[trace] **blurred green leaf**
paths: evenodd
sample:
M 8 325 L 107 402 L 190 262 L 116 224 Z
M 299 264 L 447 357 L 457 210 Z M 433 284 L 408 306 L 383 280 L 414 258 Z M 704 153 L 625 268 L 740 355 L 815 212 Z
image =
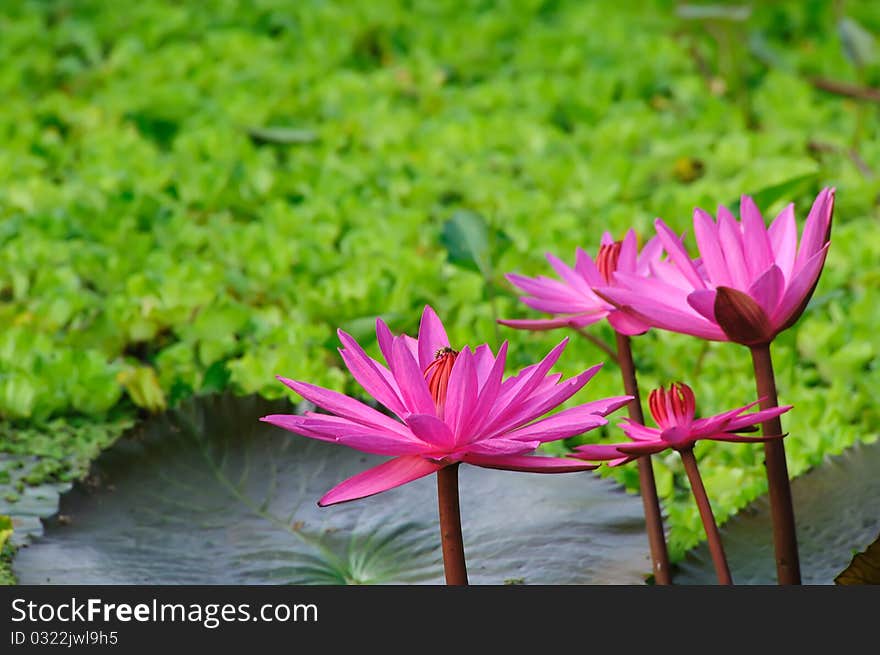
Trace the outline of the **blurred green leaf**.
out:
M 252 127 L 247 129 L 247 133 L 255 143 L 260 144 L 299 145 L 311 144 L 318 140 L 318 134 L 314 131 L 310 129 L 275 126 L 268 127 Z
M 818 176 L 818 172 L 812 172 L 794 176 L 781 182 L 764 187 L 750 194 L 759 208 L 767 208 L 780 201 L 797 197 L 814 183 Z M 735 203 L 730 204 L 739 206 L 739 198 Z
M 838 23 L 838 29 L 843 51 L 851 63 L 858 68 L 863 68 L 874 63 L 876 59 L 876 45 L 874 36 L 856 20 L 850 17 L 844 17 Z
M 117 378 L 119 382 L 125 389 L 134 404 L 153 413 L 163 411 L 167 406 L 165 395 L 160 385 L 154 369 L 150 367 L 136 367 L 123 370 L 119 373 Z
M 491 254 L 489 248 L 489 226 L 481 215 L 468 210 L 460 210 L 444 223 L 441 235 L 441 243 L 447 251 L 449 261 L 458 266 L 481 273 L 485 277 L 491 277 Z

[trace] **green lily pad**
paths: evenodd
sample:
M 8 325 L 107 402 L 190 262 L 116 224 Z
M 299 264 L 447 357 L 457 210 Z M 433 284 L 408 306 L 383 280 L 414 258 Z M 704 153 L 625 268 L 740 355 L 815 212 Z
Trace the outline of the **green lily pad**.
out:
M 438 583 L 443 582 L 434 476 L 425 478 L 367 499 L 320 509 L 315 501 L 335 483 L 383 460 L 357 451 L 296 436 L 256 420 L 262 414 L 293 411 L 288 402 L 226 396 L 191 398 L 178 409 L 148 422 L 100 456 L 93 465 L 89 485 L 79 484 L 61 498 L 60 515 L 47 520 L 45 535 L 17 554 L 13 570 L 21 583 L 91 584 Z M 504 472 L 463 466 L 460 475 L 464 540 L 472 583 L 500 584 L 513 579 L 529 584 L 594 583 L 641 583 L 650 568 L 640 500 L 591 473 L 548 475 Z
M 822 465 L 792 481 L 792 492 L 797 528 L 802 579 L 803 584 L 832 584 L 836 575 L 848 565 L 855 550 L 861 550 L 875 538 L 880 530 L 880 455 L 880 441 L 870 445 L 857 444 L 840 455 L 827 458 Z M 721 534 L 735 584 L 777 584 L 768 498 L 764 496 L 743 509 L 723 526 Z M 704 544 L 689 552 L 674 579 L 677 584 L 714 584 L 716 579 L 708 548 Z

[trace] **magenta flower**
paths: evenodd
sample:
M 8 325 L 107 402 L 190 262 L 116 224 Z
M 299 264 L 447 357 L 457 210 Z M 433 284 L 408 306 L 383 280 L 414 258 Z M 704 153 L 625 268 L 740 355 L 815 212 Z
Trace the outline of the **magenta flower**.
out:
M 682 460 L 706 533 L 709 547 L 720 584 L 733 584 L 720 535 L 693 451 L 696 441 L 703 439 L 738 442 L 748 442 L 781 440 L 785 434 L 764 435 L 759 437 L 747 437 L 737 433 L 743 431 L 753 431 L 755 424 L 775 419 L 792 406 L 775 407 L 748 414 L 743 413 L 760 402 L 760 400 L 709 418 L 695 419 L 695 399 L 692 389 L 683 383 L 671 384 L 669 390 L 662 388 L 654 390 L 649 394 L 649 408 L 659 428 L 650 428 L 627 419 L 620 425 L 632 441 L 627 443 L 578 446 L 576 456 L 591 460 L 608 460 L 610 465 L 616 466 L 645 455 L 657 453 L 670 448 L 677 450 Z
M 663 249 L 659 238 L 652 238 L 639 253 L 635 231 L 629 230 L 622 242 L 615 242 L 608 231 L 603 234 L 599 251 L 595 262 L 582 248 L 577 248 L 575 265 L 573 269 L 549 252 L 545 256 L 562 281 L 542 276 L 531 278 L 511 273 L 506 275 L 507 280 L 528 294 L 520 298 L 523 303 L 536 310 L 558 315 L 549 319 L 499 320 L 501 324 L 518 329 L 545 330 L 566 326 L 581 328 L 606 318 L 615 330 L 623 334 L 632 335 L 644 333 L 649 325 L 631 314 L 619 311 L 610 303 L 597 295 L 592 289 L 616 284 L 613 274 L 618 271 L 637 277 L 649 275 L 652 263 L 658 260 Z
M 745 436 L 737 432 L 751 431 L 755 425 L 776 417 L 790 410 L 792 406 L 782 406 L 744 414 L 747 410 L 757 405 L 759 401 L 707 418 L 695 419 L 695 397 L 690 387 L 682 383 L 676 383 L 667 390 L 662 387 L 651 392 L 649 396 L 649 408 L 658 428 L 650 428 L 628 419 L 623 419 L 619 426 L 632 441 L 627 443 L 582 445 L 576 448 L 576 457 L 594 461 L 607 460 L 612 467 L 625 463 L 642 455 L 658 453 L 670 448 L 680 451 L 689 450 L 701 439 L 742 443 L 747 442 L 760 442 L 782 438 L 784 434 L 765 436 Z
M 802 314 L 816 286 L 828 251 L 835 192 L 834 188 L 825 188 L 817 196 L 810 211 L 799 244 L 793 206 L 789 204 L 767 228 L 758 208 L 749 196 L 742 196 L 739 221 L 724 207 L 719 207 L 717 222 L 700 208 L 694 211 L 694 226 L 700 257 L 691 259 L 678 237 L 660 218 L 655 221 L 656 231 L 670 259 L 652 262 L 652 275 L 648 277 L 619 269 L 614 276 L 615 284 L 597 288 L 599 295 L 636 319 L 656 327 L 716 341 L 732 341 L 750 346 L 770 343 L 777 334 L 791 326 Z
M 529 455 L 542 443 L 566 438 L 608 423 L 604 416 L 629 402 L 630 396 L 607 398 L 573 407 L 541 419 L 548 412 L 570 398 L 585 385 L 602 366 L 597 365 L 571 379 L 561 381 L 561 374 L 549 374 L 567 344 L 564 339 L 542 361 L 505 380 L 506 341 L 495 356 L 487 345 L 453 351 L 441 321 L 429 306 L 423 312 L 417 340 L 406 335 L 394 336 L 382 320 L 377 320 L 377 338 L 387 366 L 369 357 L 351 336 L 340 330 L 341 354 L 346 366 L 365 391 L 396 416 L 397 420 L 351 397 L 309 384 L 279 377 L 280 381 L 330 414 L 307 412 L 303 415 L 270 415 L 260 419 L 304 436 L 348 446 L 367 453 L 394 456 L 390 460 L 340 483 L 318 501 L 323 506 L 366 497 L 398 486 L 462 462 L 489 468 L 548 473 L 579 471 L 596 467 L 579 460 Z

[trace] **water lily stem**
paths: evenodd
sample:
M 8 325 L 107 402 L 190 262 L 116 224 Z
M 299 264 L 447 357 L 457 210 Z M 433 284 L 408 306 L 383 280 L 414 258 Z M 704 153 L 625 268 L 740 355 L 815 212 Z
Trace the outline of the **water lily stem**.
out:
M 619 364 L 618 355 L 613 348 L 600 338 L 579 327 L 572 327 L 576 332 L 585 338 L 605 353 L 610 357 L 612 361 Z
M 671 578 L 667 547 L 665 539 L 662 516 L 650 455 L 638 457 L 639 486 L 642 499 L 652 560 L 655 584 L 662 585 L 671 584 Z M 620 366 L 626 394 L 634 397 L 627 407 L 630 419 L 643 425 L 644 421 L 630 340 L 629 336 L 616 332 L 617 351 L 616 358 Z
M 801 580 L 794 512 L 784 446 L 782 439 L 772 439 L 764 443 L 765 461 L 772 520 L 778 583 L 784 585 L 801 584 Z M 774 372 L 769 345 L 752 346 L 751 350 L 758 396 L 762 399 L 760 405 L 761 409 L 778 407 L 778 400 Z M 761 423 L 764 436 L 778 435 L 782 434 L 781 422 L 778 416 Z
M 718 579 L 719 584 L 728 585 L 733 584 L 720 535 L 702 479 L 699 472 L 696 459 L 692 448 L 680 450 L 680 455 L 691 486 L 692 492 L 696 501 L 706 534 L 711 555 Z
M 467 585 L 468 582 L 461 527 L 459 500 L 458 473 L 459 464 L 455 463 L 437 471 L 439 513 L 442 549 L 446 581 L 448 585 Z

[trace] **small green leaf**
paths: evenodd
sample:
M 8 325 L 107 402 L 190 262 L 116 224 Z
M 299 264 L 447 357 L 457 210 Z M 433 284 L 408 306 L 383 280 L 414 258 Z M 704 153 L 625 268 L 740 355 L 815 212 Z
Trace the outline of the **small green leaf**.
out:
M 849 17 L 845 17 L 838 22 L 838 29 L 843 51 L 852 64 L 858 68 L 862 68 L 873 63 L 876 59 L 875 37 L 855 20 Z
M 117 377 L 118 382 L 124 387 L 133 402 L 139 407 L 146 409 L 151 412 L 156 413 L 164 410 L 167 406 L 165 395 L 160 385 L 154 369 L 150 367 L 138 367 L 124 370 Z
M 449 262 L 462 268 L 480 273 L 487 279 L 492 278 L 492 257 L 500 254 L 510 242 L 509 238 L 502 230 L 492 229 L 481 215 L 469 210 L 459 210 L 453 214 L 451 218 L 444 223 L 441 235 L 441 243 L 447 251 Z
M 318 134 L 314 131 L 309 129 L 278 126 L 271 126 L 267 127 L 252 127 L 247 129 L 247 133 L 253 141 L 257 144 L 298 145 L 304 145 L 314 143 L 318 140 Z
M 448 260 L 453 264 L 466 269 L 480 272 L 487 278 L 491 269 L 491 264 L 489 248 L 489 228 L 484 218 L 477 213 L 467 210 L 461 210 L 454 213 L 452 217 L 444 223 L 441 238 L 441 242 L 448 252 Z

